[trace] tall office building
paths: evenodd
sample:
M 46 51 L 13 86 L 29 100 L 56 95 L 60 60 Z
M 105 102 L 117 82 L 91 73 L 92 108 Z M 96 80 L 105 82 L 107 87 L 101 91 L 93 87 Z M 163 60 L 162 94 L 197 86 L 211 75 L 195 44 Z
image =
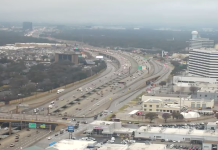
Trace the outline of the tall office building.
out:
M 24 31 L 28 30 L 32 31 L 32 22 L 23 22 L 23 29 Z
M 61 53 L 56 53 L 55 56 L 55 62 L 67 60 L 73 62 L 71 63 L 78 64 L 79 63 L 78 56 L 78 54 L 74 54 L 73 52 L 73 54 Z
M 214 41 L 209 39 L 210 38 L 202 38 L 200 37 L 198 32 L 196 31 L 192 31 L 192 39 L 188 41 L 189 43 L 189 50 L 193 49 L 206 48 L 214 48 Z
M 218 78 L 218 49 L 209 49 L 203 48 L 201 49 L 194 49 L 189 52 L 189 74 L 196 76 L 212 78 Z

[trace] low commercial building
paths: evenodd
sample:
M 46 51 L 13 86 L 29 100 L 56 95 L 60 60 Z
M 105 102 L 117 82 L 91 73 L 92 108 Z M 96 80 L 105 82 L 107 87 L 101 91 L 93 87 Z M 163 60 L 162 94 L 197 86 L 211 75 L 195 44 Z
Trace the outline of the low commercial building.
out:
M 190 86 L 196 86 L 197 83 L 207 83 L 214 84 L 218 84 L 218 82 L 216 78 L 203 77 L 191 76 L 173 76 L 173 84 L 185 83 Z
M 142 105 L 143 111 L 148 112 L 167 112 L 171 113 L 174 112 L 178 112 L 180 111 L 180 107 L 179 104 L 171 103 L 170 104 L 168 100 L 168 104 L 165 100 L 161 99 L 148 99 L 144 101 L 143 101 Z
M 49 47 L 66 47 L 66 44 L 52 43 L 15 43 L 15 46 L 18 47 L 36 47 L 40 48 L 41 46 L 41 48 L 46 47 L 44 48 Z
M 69 148 L 73 150 L 74 149 L 79 150 L 83 150 L 89 147 L 94 147 L 94 145 L 98 142 L 94 141 L 88 141 L 78 140 L 74 140 L 64 139 L 66 140 L 62 140 L 51 146 L 48 148 L 54 148 L 58 150 L 68 150 Z
M 143 95 L 142 98 L 142 110 L 146 112 L 167 112 L 171 113 L 175 111 L 178 112 L 179 112 L 181 107 L 181 111 L 185 110 L 189 109 L 187 108 L 194 109 L 201 109 L 214 108 L 214 99 L 202 99 L 187 97 L 187 98 L 169 97 L 171 98 L 165 97 L 161 97 L 147 96 Z
M 96 120 L 89 124 L 89 126 L 87 130 L 85 131 L 88 133 L 92 134 L 96 134 L 113 135 L 111 134 L 117 135 L 122 134 L 126 134 L 130 136 L 131 136 L 131 135 L 135 129 L 124 128 L 122 127 L 122 123 L 120 122 L 104 121 L 100 121 Z
M 197 98 L 202 99 L 200 98 L 207 99 L 211 99 L 218 100 L 218 88 L 212 87 L 214 88 L 207 88 L 209 87 L 206 88 L 204 87 L 200 89 L 197 91 Z
M 99 148 L 96 150 L 127 150 L 128 148 L 128 146 L 123 144 L 105 144 L 103 145 Z
M 180 141 L 182 142 L 199 141 L 203 142 L 204 141 L 217 141 L 218 139 L 218 130 L 202 130 L 192 129 L 174 128 L 156 127 L 150 127 L 149 125 L 147 126 L 143 126 L 136 130 L 135 133 L 135 138 L 138 139 L 164 139 Z
M 107 144 L 103 145 L 99 148 L 96 150 L 166 150 L 166 145 L 164 144 L 154 144 L 138 143 L 134 143 L 129 145 L 117 144 Z
M 199 99 L 195 98 L 193 99 L 190 97 L 186 98 L 181 98 L 181 105 L 186 106 L 192 109 L 201 109 L 214 108 L 214 99 L 203 99 L 205 98 Z

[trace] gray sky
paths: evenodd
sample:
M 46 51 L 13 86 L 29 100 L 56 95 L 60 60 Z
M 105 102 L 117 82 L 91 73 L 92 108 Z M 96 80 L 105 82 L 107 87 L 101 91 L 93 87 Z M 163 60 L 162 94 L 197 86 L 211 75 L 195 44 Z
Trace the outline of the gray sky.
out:
M 21 22 L 25 21 L 40 22 L 67 23 L 94 23 L 123 24 L 127 23 L 136 24 L 163 24 L 182 25 L 180 26 L 189 25 L 201 24 L 208 25 L 213 25 L 217 24 L 218 20 L 217 13 L 218 15 L 218 0 L 0 0 L 0 21 L 17 21 Z

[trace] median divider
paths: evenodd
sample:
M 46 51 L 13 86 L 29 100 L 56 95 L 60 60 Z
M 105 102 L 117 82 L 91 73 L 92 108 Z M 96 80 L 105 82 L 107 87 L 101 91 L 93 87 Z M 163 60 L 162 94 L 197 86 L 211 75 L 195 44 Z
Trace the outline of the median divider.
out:
M 19 99 L 9 101 L 9 104 L 16 104 L 22 102 L 31 100 L 43 97 L 48 95 L 59 89 L 60 89 L 64 88 L 63 89 L 71 87 L 79 84 L 92 79 L 96 77 L 105 71 L 107 69 L 104 69 L 95 74 L 87 78 L 71 83 L 64 86 L 59 87 L 55 89 L 50 90 L 45 92 L 39 93 L 36 94 L 31 96 Z M 2 103 L 2 105 L 0 102 L 0 106 L 4 106 L 6 104 Z

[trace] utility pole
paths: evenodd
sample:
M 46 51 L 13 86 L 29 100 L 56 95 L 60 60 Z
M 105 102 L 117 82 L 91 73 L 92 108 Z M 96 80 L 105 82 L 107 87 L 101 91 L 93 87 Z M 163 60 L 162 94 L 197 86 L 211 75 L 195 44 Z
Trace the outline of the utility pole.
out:
M 9 122 L 9 134 L 10 136 L 12 131 L 11 128 L 11 122 Z

